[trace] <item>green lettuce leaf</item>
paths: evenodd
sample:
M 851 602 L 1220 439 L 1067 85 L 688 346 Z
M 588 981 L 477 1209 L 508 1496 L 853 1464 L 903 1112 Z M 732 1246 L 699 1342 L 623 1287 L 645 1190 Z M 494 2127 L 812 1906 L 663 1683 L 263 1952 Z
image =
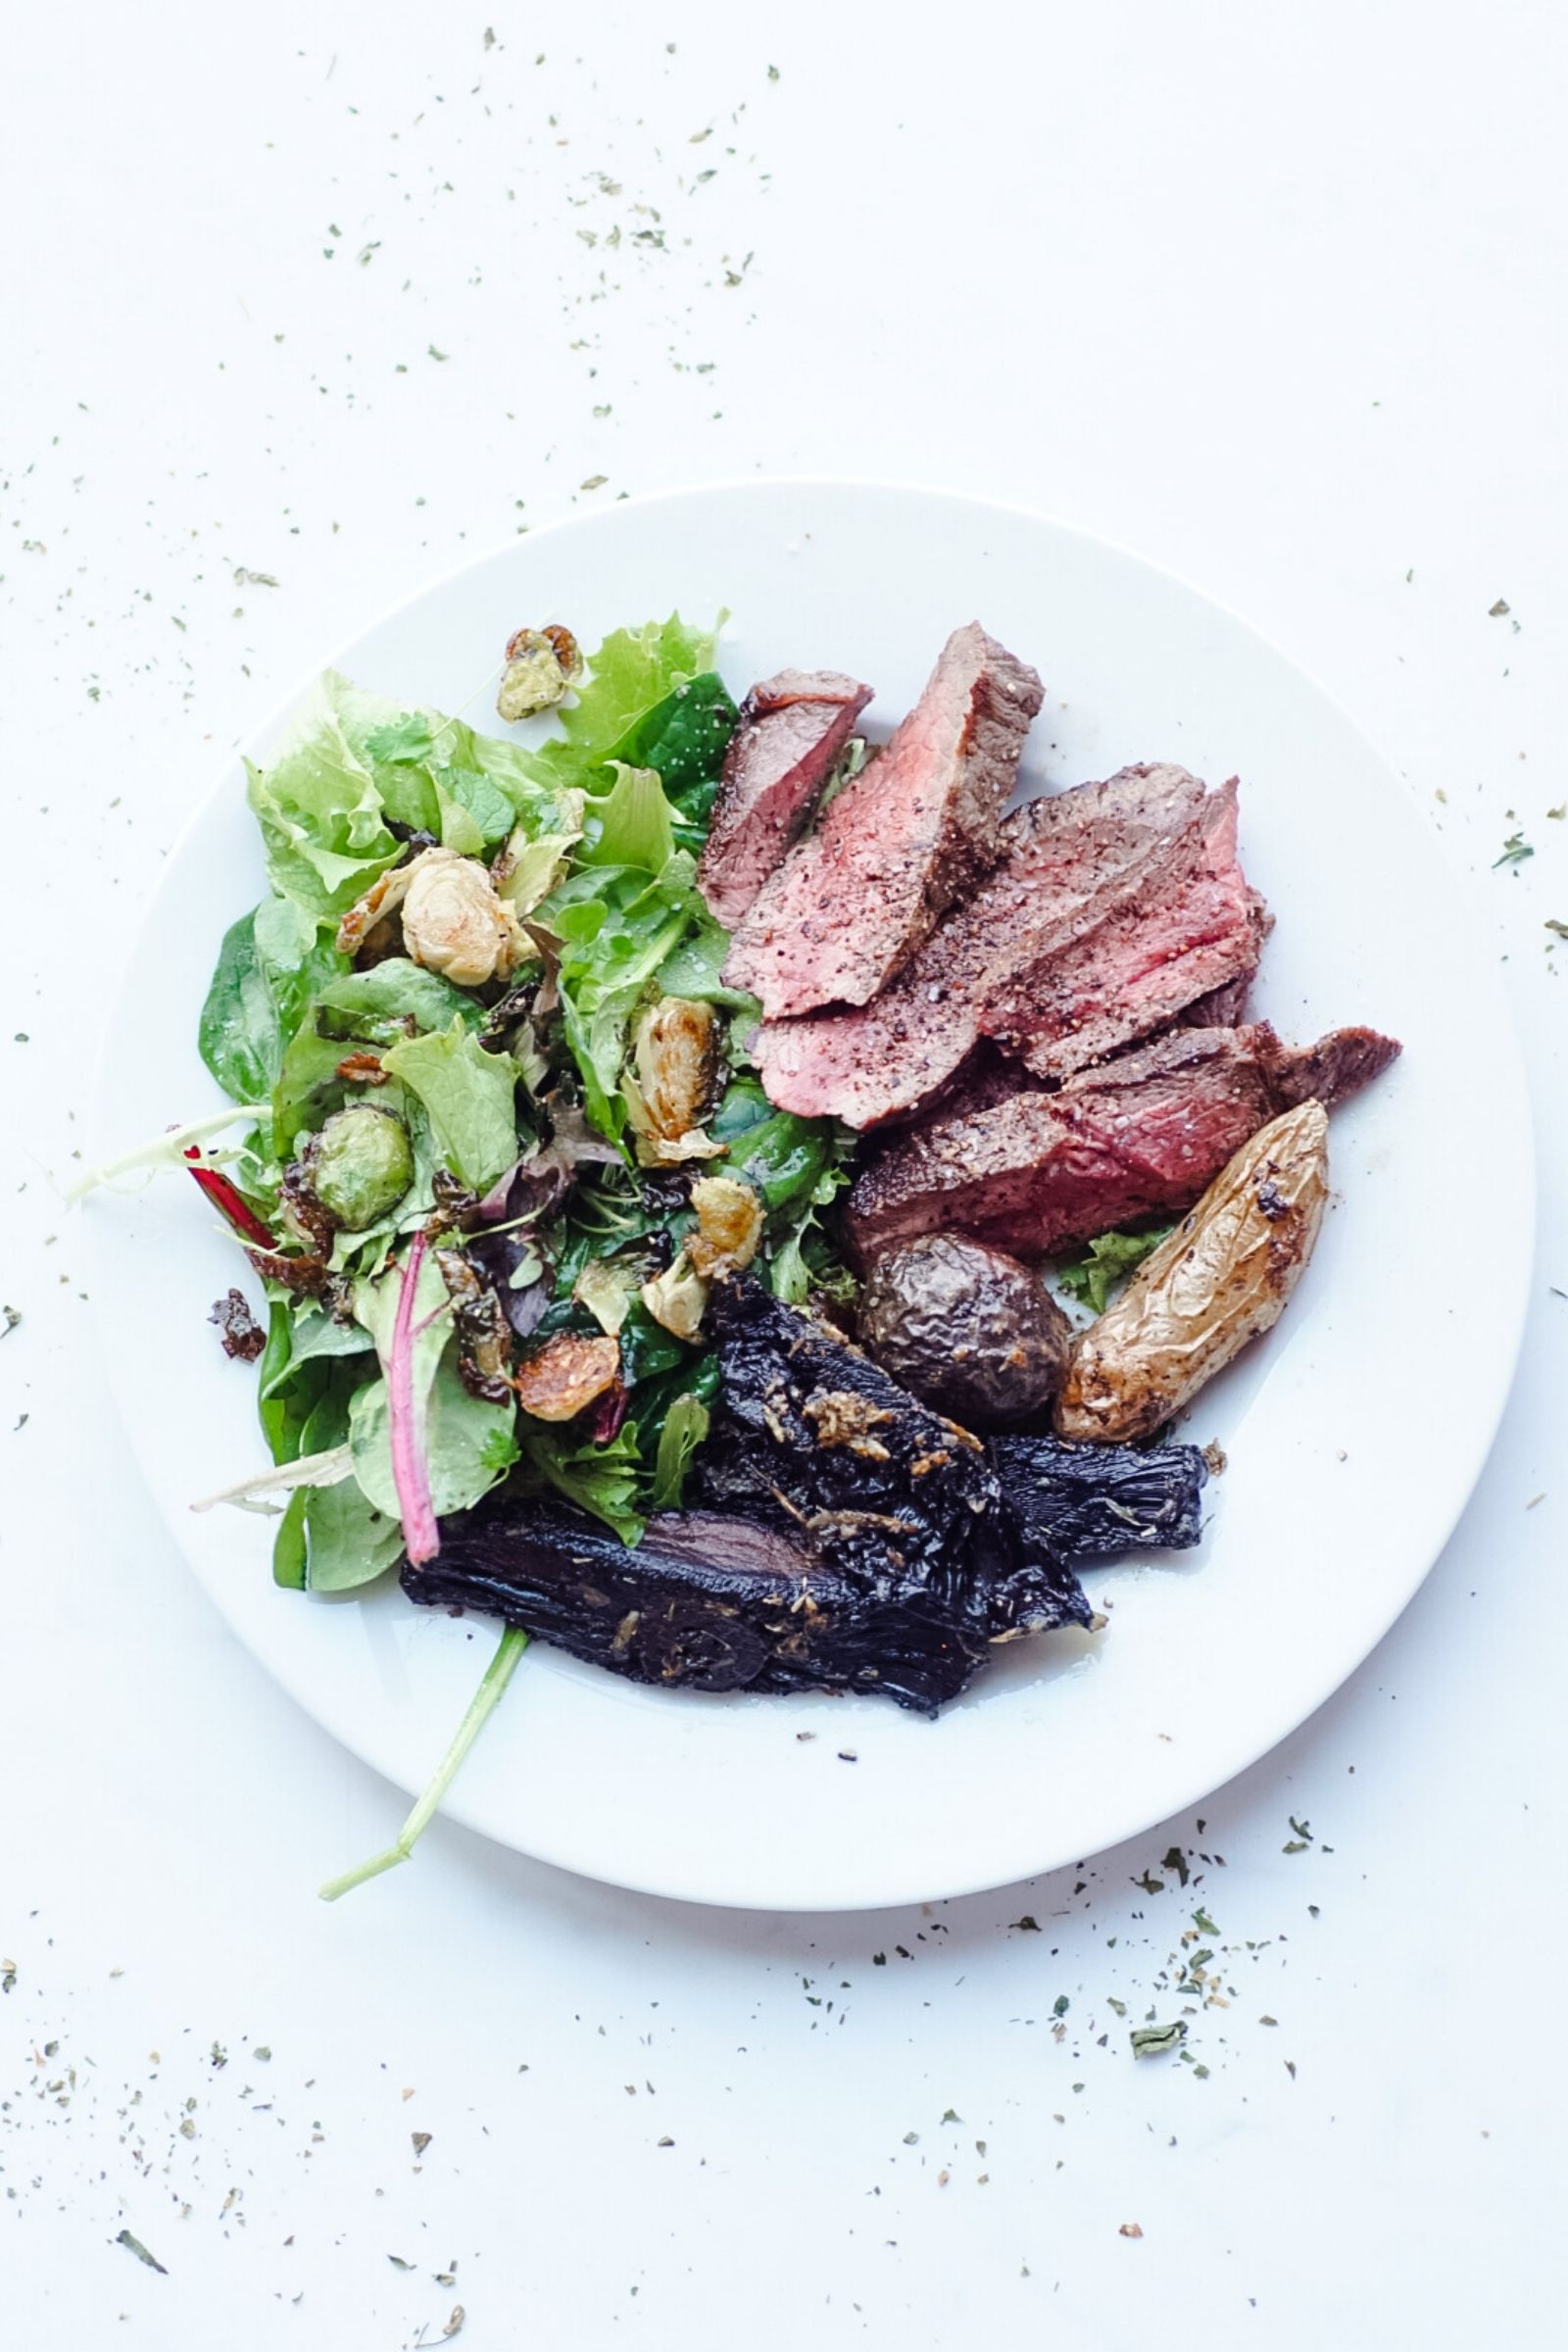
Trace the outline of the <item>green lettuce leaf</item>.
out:
M 1054 1272 L 1058 1286 L 1097 1315 L 1105 1311 L 1112 1290 L 1165 1239 L 1171 1228 L 1167 1226 L 1146 1234 L 1110 1232 L 1092 1239 L 1079 1255 L 1055 1261 Z
M 521 1460 L 540 1484 L 547 1485 L 612 1528 L 629 1547 L 639 1543 L 646 1520 L 639 1503 L 641 1463 L 635 1424 L 627 1422 L 613 1441 L 603 1446 L 575 1442 L 559 1431 L 533 1424 L 521 1439 Z
M 272 887 L 318 919 L 342 914 L 401 853 L 401 846 L 383 822 L 383 803 L 370 768 L 346 736 L 337 706 L 340 682 L 328 674 L 306 710 L 287 748 L 264 770 L 247 761 L 248 798 L 261 827 Z
M 674 613 L 665 622 L 612 632 L 590 660 L 588 679 L 574 702 L 559 711 L 561 734 L 524 758 L 529 772 L 540 782 L 568 785 L 584 784 L 592 770 L 615 756 L 636 722 L 648 714 L 676 689 L 710 670 L 717 632 L 693 630 Z
M 576 858 L 579 864 L 629 867 L 659 876 L 666 867 L 675 852 L 674 815 L 657 771 L 618 763 L 612 788 L 604 797 L 588 799 L 586 833 Z
M 708 1435 L 710 1418 L 707 1407 L 695 1394 L 685 1393 L 669 1405 L 660 1435 L 650 1495 L 654 1509 L 678 1509 L 686 1474 L 696 1450 Z
M 339 917 L 403 852 L 387 821 L 433 832 L 460 854 L 479 856 L 499 845 L 520 822 L 531 836 L 569 830 L 569 805 L 518 745 L 479 735 L 464 722 L 425 709 L 410 709 L 329 671 L 322 677 L 287 747 L 266 770 L 249 769 L 249 798 L 263 832 L 273 888 L 318 920 Z
M 587 1116 L 602 1133 L 618 1142 L 628 1115 L 618 1088 L 629 1020 L 664 963 L 692 928 L 699 906 L 690 856 L 676 850 L 652 880 L 647 872 L 626 866 L 583 867 L 541 904 L 537 916 L 561 941 L 559 981 L 564 1030 L 583 1084 Z
M 514 1102 L 518 1068 L 510 1054 L 486 1052 L 461 1018 L 454 1018 L 450 1028 L 401 1042 L 382 1054 L 382 1065 L 422 1102 L 444 1163 L 468 1189 L 483 1194 L 518 1157 L 518 1130 Z
M 439 832 L 442 845 L 466 856 L 479 857 L 511 835 L 518 817 L 518 810 L 497 782 L 484 772 L 450 766 L 433 768 L 431 778 L 439 812 Z

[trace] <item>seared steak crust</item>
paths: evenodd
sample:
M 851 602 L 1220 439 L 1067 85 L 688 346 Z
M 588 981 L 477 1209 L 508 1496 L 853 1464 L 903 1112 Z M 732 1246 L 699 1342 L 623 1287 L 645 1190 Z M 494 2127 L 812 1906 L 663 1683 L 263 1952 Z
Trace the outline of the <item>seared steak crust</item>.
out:
M 887 1246 L 937 1230 L 959 1231 L 1023 1256 L 1039 1256 L 1145 1217 L 1185 1212 L 1240 1146 L 1282 1109 L 1312 1095 L 1330 1103 L 1377 1075 L 1398 1054 L 1398 1044 L 1365 1028 L 1334 1031 L 1307 1049 L 1287 1048 L 1265 1022 L 1235 1029 L 1184 1028 L 1069 1080 L 1054 1092 L 1026 1092 L 965 1107 L 894 1137 L 862 1172 L 848 1198 L 845 1229 L 862 1262 Z

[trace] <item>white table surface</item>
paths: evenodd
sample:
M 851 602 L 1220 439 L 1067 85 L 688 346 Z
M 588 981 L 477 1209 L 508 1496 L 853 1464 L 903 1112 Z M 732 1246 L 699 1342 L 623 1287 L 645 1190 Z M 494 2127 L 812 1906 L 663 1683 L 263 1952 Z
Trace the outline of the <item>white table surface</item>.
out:
M 1563 15 L 1541 3 L 1046 7 L 594 5 L 564 13 L 387 0 L 17 12 L 9 37 L 3 242 L 5 1200 L 1 1293 L 24 1319 L 1 1344 L 0 2268 L 8 2345 L 392 2349 L 461 2334 L 475 2346 L 1076 2346 L 1542 2345 L 1560 2340 L 1562 2146 L 1553 2132 L 1564 1912 L 1565 942 L 1544 926 L 1568 914 L 1565 734 Z M 570 1880 L 437 1823 L 411 1867 L 328 1909 L 316 1883 L 389 1835 L 402 1800 L 303 1719 L 230 1639 L 156 1525 L 107 1403 L 69 1182 L 105 993 L 169 845 L 230 744 L 353 629 L 470 553 L 581 503 L 764 470 L 904 477 L 1016 500 L 1135 545 L 1233 604 L 1297 654 L 1379 739 L 1443 840 L 1505 971 L 1537 1092 L 1544 1214 L 1532 1315 L 1514 1400 L 1471 1510 L 1415 1604 L 1336 1701 L 1201 1813 L 1067 1874 L 946 1907 L 821 1920 L 701 1913 Z M 1167 1963 L 1200 1904 L 1236 1997 L 1192 2019 L 1192 2062 L 1132 2060 L 1127 2027 L 1172 2011 Z M 1433 1281 L 1486 1285 L 1485 1200 Z M 1536 856 L 1493 865 L 1516 830 Z

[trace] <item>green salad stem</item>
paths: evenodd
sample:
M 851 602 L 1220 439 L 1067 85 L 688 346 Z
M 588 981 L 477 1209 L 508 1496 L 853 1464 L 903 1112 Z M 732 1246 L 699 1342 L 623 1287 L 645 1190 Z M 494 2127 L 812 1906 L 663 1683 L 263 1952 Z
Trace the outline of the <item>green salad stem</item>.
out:
M 267 1118 L 270 1107 L 267 1103 L 241 1102 L 232 1107 L 170 1129 L 155 1139 L 86 1172 L 66 1194 L 67 1204 L 74 1204 L 91 1192 L 126 1174 L 167 1165 L 179 1165 L 188 1147 L 242 1121 Z
M 390 1846 L 345 1873 L 323 1884 L 318 1890 L 321 1900 L 333 1901 L 362 1884 L 410 1859 L 415 1844 L 434 1815 L 480 1730 L 500 1700 L 528 1642 L 528 1634 L 520 1628 L 508 1626 L 504 1632 L 477 1690 L 432 1778 Z

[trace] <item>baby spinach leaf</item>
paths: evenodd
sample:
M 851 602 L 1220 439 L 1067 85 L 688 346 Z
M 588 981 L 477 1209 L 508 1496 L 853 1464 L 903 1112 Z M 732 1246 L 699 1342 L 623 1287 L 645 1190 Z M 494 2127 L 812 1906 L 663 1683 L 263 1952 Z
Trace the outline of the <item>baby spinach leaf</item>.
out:
M 607 757 L 657 771 L 668 798 L 687 813 L 690 798 L 716 780 L 740 713 L 717 672 L 707 670 L 679 685 L 635 721 Z
M 281 1588 L 303 1591 L 306 1585 L 307 1544 L 305 1531 L 305 1513 L 309 1490 L 299 1489 L 291 1494 L 274 1538 L 272 1560 L 273 1583 Z
M 203 1062 L 232 1101 L 254 1103 L 271 1092 L 281 1064 L 283 1042 L 277 1007 L 257 952 L 254 912 L 240 919 L 225 932 L 199 1020 L 198 1043 Z
M 314 990 L 347 967 L 328 936 L 321 936 L 314 917 L 290 901 L 273 897 L 230 927 L 223 939 L 199 1019 L 198 1044 L 204 1062 L 231 1100 L 254 1103 L 269 1095 L 277 1081 L 284 1050 Z
M 742 1037 L 763 1016 L 760 1004 L 746 992 L 725 986 L 720 974 L 730 948 L 730 935 L 704 913 L 700 913 L 690 934 L 671 953 L 660 968 L 657 979 L 662 993 L 679 998 L 712 1003 L 741 1016 L 735 1027 Z
M 382 1042 L 353 1025 L 356 1020 L 392 1022 L 412 1018 L 420 1031 L 446 1030 L 458 1018 L 476 1029 L 482 1022 L 483 1010 L 474 999 L 447 980 L 405 957 L 388 957 L 365 971 L 347 971 L 320 989 L 318 1004 L 345 1015 L 345 1024 L 332 1027 L 332 1034 L 344 1038 L 366 1037 L 368 1042 Z M 324 1034 L 330 1024 L 318 1022 Z
M 355 1477 L 332 1487 L 307 1490 L 302 1496 L 306 1549 L 305 1588 L 313 1592 L 345 1592 L 366 1585 L 383 1574 L 402 1554 L 404 1539 L 400 1521 L 379 1511 L 369 1502 Z
M 315 1126 L 343 1099 L 346 1088 L 337 1075 L 339 1063 L 350 1049 L 346 1041 L 319 1036 L 314 1019 L 306 1019 L 287 1047 L 272 1097 L 272 1130 L 275 1149 L 281 1160 L 291 1156 L 300 1134 Z
M 500 1460 L 514 1430 L 514 1408 L 511 1402 L 497 1404 L 472 1395 L 458 1375 L 456 1340 L 445 1325 L 438 1328 L 448 1343 L 438 1352 L 419 1404 L 432 1503 L 438 1515 L 469 1506 L 495 1484 Z M 349 1416 L 356 1479 L 371 1504 L 401 1527 L 399 1503 L 392 1473 L 387 1386 L 380 1378 L 355 1395 Z

